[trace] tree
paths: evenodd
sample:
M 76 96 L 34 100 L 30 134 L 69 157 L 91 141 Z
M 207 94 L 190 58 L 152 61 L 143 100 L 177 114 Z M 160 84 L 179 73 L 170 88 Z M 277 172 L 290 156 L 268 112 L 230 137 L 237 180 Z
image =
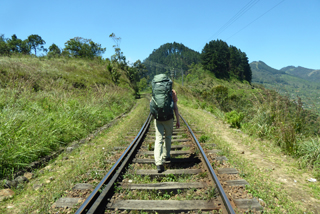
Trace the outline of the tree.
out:
M 61 54 L 61 50 L 60 49 L 57 45 L 53 43 L 49 48 L 49 53 L 48 54 L 56 55 L 60 55 Z
M 211 41 L 203 48 L 201 56 L 203 68 L 210 71 L 215 74 L 216 77 L 219 78 L 229 79 L 231 77 L 239 79 L 240 81 L 245 80 L 251 83 L 252 73 L 248 61 L 246 54 L 239 49 L 234 46 L 228 46 L 227 43 L 220 40 Z
M 204 46 L 206 47 L 203 48 L 201 56 L 203 68 L 214 73 L 217 78 L 229 78 L 228 67 L 228 62 L 230 57 L 229 48 L 226 42 L 224 42 L 221 40 L 214 40 L 216 41 L 211 41 Z
M 70 54 L 76 57 L 89 58 L 93 58 L 99 56 L 100 56 L 105 52 L 106 48 L 101 48 L 101 44 L 96 43 L 89 39 L 87 39 L 80 37 L 73 37 L 75 38 L 69 40 L 65 43 L 65 47 L 64 50 L 68 51 Z
M 0 35 L 0 55 L 10 55 L 10 49 L 7 43 L 7 39 L 3 37 L 5 36 L 3 35 L 4 34 Z
M 19 40 L 15 34 L 13 34 L 11 38 L 7 40 L 7 44 L 10 50 L 10 52 L 17 53 L 30 54 L 30 51 L 31 49 L 27 39 L 23 41 L 20 38 Z
M 241 62 L 241 51 L 234 46 L 230 46 L 229 49 L 230 54 L 229 65 L 229 69 L 230 75 L 235 77 L 242 81 L 244 79 L 243 70 L 240 66 Z
M 108 70 L 111 76 L 112 81 L 117 85 L 118 85 L 118 82 L 121 75 L 116 68 L 114 68 L 111 64 L 110 62 L 107 66 L 107 70 Z
M 36 50 L 38 49 L 39 51 L 44 50 L 42 51 L 46 51 L 46 50 L 43 45 L 47 43 L 38 35 L 34 34 L 33 34 L 28 37 L 28 43 L 32 51 L 32 48 L 35 52 L 35 56 L 36 54 Z
M 147 59 L 144 60 L 143 63 L 146 67 L 148 71 L 148 76 L 152 77 L 157 74 L 164 73 L 170 76 L 170 73 L 173 68 L 177 71 L 184 71 L 184 73 L 190 69 L 187 67 L 193 63 L 200 63 L 200 54 L 195 51 L 190 49 L 182 44 L 174 42 L 175 43 L 168 43 L 161 45 L 158 49 L 154 49 Z
M 142 78 L 138 83 L 137 86 L 138 84 L 139 91 L 141 91 L 147 87 L 148 86 L 147 81 L 147 79 L 146 78 Z
M 137 71 L 139 80 L 140 79 L 146 77 L 146 76 L 148 72 L 148 71 L 145 65 L 143 64 L 142 63 L 140 60 L 137 60 L 133 65 L 133 66 Z
M 121 51 L 120 47 L 121 39 L 120 37 L 115 37 L 117 36 L 113 33 L 109 35 L 109 38 L 113 38 L 111 39 L 115 42 L 115 46 L 114 44 L 113 47 L 115 50 L 115 54 L 111 56 L 111 61 L 119 63 L 119 64 L 122 69 L 127 65 L 126 60 L 126 58 Z
M 247 55 L 243 52 L 241 52 L 241 66 L 243 70 L 244 79 L 250 83 L 251 83 L 252 77 L 252 73 L 251 68 L 248 61 Z

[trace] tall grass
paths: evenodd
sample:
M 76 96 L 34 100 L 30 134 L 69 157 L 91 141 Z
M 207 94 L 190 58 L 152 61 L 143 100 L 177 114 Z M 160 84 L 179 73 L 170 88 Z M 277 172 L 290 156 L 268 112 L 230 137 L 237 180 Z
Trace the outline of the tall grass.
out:
M 185 81 L 185 86 L 177 85 L 177 93 L 187 98 L 182 102 L 188 102 L 188 106 L 208 110 L 220 118 L 225 118 L 234 126 L 240 128 L 247 133 L 257 137 L 270 139 L 286 153 L 295 157 L 299 157 L 302 163 L 307 166 L 319 168 L 320 157 L 319 152 L 319 142 L 318 138 L 320 123 L 319 115 L 314 111 L 304 109 L 300 98 L 291 101 L 288 97 L 282 96 L 274 91 L 266 89 L 256 84 L 254 88 L 246 82 L 242 83 L 236 80 L 226 81 L 216 78 L 196 66 L 190 68 L 189 73 Z M 242 115 L 241 120 L 237 119 L 238 124 L 234 124 L 234 115 L 231 121 L 231 112 L 235 115 Z
M 62 59 L 40 60 L 36 58 L 0 58 L 0 78 L 1 82 L 0 97 L 0 178 L 7 176 L 11 173 L 24 167 L 30 163 L 75 140 L 83 138 L 92 131 L 110 121 L 115 117 L 131 108 L 134 102 L 133 92 L 125 86 L 114 86 L 105 74 L 104 63 L 87 60 Z M 122 82 L 126 82 L 125 76 Z

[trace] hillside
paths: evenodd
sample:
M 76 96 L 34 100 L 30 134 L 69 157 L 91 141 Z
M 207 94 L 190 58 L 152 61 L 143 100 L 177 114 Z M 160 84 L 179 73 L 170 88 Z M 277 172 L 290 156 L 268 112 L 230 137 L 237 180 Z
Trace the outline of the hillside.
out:
M 200 53 L 197 52 L 181 44 L 175 42 L 173 43 L 167 43 L 154 50 L 143 62 L 148 70 L 148 74 L 151 79 L 154 75 L 162 73 L 166 73 L 167 75 L 171 75 L 171 71 L 174 71 L 176 76 L 182 76 L 181 71 L 187 72 L 188 66 L 194 63 L 200 63 Z
M 130 83 L 124 71 L 119 68 L 117 64 L 110 64 L 108 60 L 96 59 L 85 59 L 62 57 L 53 58 L 45 57 L 36 57 L 19 55 L 9 57 L 0 57 L 0 160 L 0 180 L 22 169 L 38 159 L 54 152 L 74 141 L 82 138 L 131 108 L 135 102 L 133 89 L 129 87 Z M 113 70 L 117 70 L 120 76 L 117 84 L 114 84 L 107 69 L 107 65 Z
M 285 69 L 277 70 L 260 61 L 258 62 L 250 62 L 250 66 L 253 74 L 253 78 L 252 82 L 258 84 L 262 84 L 265 88 L 273 89 L 286 96 L 293 100 L 297 100 L 299 96 L 302 100 L 304 108 L 317 110 L 320 114 L 320 98 L 318 95 L 318 91 L 320 88 L 320 82 L 310 81 L 302 77 L 296 76 L 294 72 L 289 73 L 284 71 L 293 70 L 295 69 L 289 66 Z
M 208 71 L 203 70 L 202 66 L 198 64 L 190 67 L 188 75 L 185 80 L 185 86 L 177 88 L 178 94 L 183 94 L 186 98 L 185 105 L 204 109 L 221 117 L 233 127 L 240 128 L 247 134 L 262 138 L 270 139 L 286 153 L 295 157 L 311 158 L 308 154 L 315 152 L 320 145 L 318 141 L 317 137 L 320 132 L 320 117 L 313 111 L 303 108 L 303 104 L 299 98 L 293 101 L 287 97 L 280 94 L 273 90 L 269 90 L 260 85 L 255 85 L 254 89 L 249 83 L 243 83 L 237 80 L 228 81 L 215 78 L 213 74 Z M 310 159 L 303 164 L 314 164 L 320 169 L 320 160 L 318 155 L 315 162 Z M 306 139 L 314 138 L 315 145 L 311 149 L 308 144 L 304 144 Z
M 0 78 L 1 82 L 0 119 L 1 142 L 7 142 L 0 149 L 1 178 L 25 166 L 32 161 L 68 145 L 70 142 L 85 138 L 93 131 L 130 109 L 137 103 L 136 108 L 100 135 L 75 149 L 69 153 L 62 153 L 45 168 L 37 171 L 27 184 L 18 186 L 14 197 L 3 202 L 0 207 L 0 213 L 49 213 L 53 203 L 58 199 L 69 194 L 70 189 L 75 183 L 92 182 L 95 186 L 104 175 L 96 172 L 93 180 L 88 180 L 89 175 L 98 170 L 108 171 L 113 165 L 107 161 L 115 146 L 124 146 L 127 140 L 125 133 L 140 129 L 149 110 L 149 99 L 134 100 L 134 90 L 130 86 L 130 81 L 127 76 L 128 71 L 122 69 L 116 64 L 110 64 L 108 60 L 95 59 L 95 60 L 71 58 L 38 58 L 26 56 L 0 58 Z M 269 90 L 259 84 L 253 87 L 246 81 L 217 79 L 211 71 L 204 70 L 200 63 L 193 63 L 188 68 L 183 86 L 178 78 L 174 87 L 178 94 L 180 113 L 197 129 L 205 134 L 198 137 L 214 144 L 229 161 L 220 164 L 232 164 L 239 172 L 239 176 L 250 182 L 246 190 L 265 204 L 265 211 L 272 213 L 300 213 L 311 210 L 317 210 L 319 206 L 319 182 L 309 184 L 306 180 L 311 177 L 320 178 L 319 136 L 320 118 L 311 111 L 304 109 L 299 101 L 293 102 L 273 90 Z M 257 63 L 253 66 L 263 74 L 277 75 L 290 85 L 292 81 L 302 87 L 305 80 L 271 69 L 265 64 Z M 117 70 L 120 75 L 116 85 L 107 69 Z M 302 200 L 311 201 L 300 206 Z
M 286 73 L 294 76 L 299 77 L 306 80 L 314 82 L 320 82 L 320 70 L 318 69 L 310 69 L 299 66 L 297 67 L 292 66 L 288 66 L 281 69 L 280 70 L 285 72 Z
M 252 72 L 252 82 L 255 83 L 265 84 L 266 83 L 272 84 L 273 83 L 278 83 L 287 84 L 282 78 L 281 80 L 281 75 L 285 74 L 285 72 L 284 71 L 280 71 L 272 68 L 263 62 L 261 61 L 253 61 L 255 62 L 251 62 L 250 65 Z

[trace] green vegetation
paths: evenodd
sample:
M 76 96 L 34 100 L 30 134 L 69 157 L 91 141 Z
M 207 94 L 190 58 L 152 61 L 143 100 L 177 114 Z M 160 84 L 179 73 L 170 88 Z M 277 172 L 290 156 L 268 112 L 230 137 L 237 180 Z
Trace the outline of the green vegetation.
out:
M 180 101 L 179 110 L 188 123 L 193 123 L 202 131 L 206 133 L 210 138 L 207 143 L 212 143 L 216 144 L 215 149 L 221 150 L 228 158 L 228 162 L 221 161 L 212 162 L 212 166 L 216 169 L 223 166 L 235 167 L 239 172 L 240 177 L 245 180 L 251 185 L 245 186 L 245 191 L 249 193 L 254 197 L 261 199 L 261 203 L 264 208 L 263 213 L 313 213 L 317 204 L 316 200 L 312 204 L 301 202 L 301 197 L 306 200 L 315 198 L 319 199 L 319 182 L 311 183 L 306 182 L 302 174 L 307 174 L 305 178 L 311 178 L 307 168 L 299 169 L 296 161 L 289 157 L 284 155 L 277 146 L 268 140 L 256 139 L 256 136 L 252 136 L 239 132 L 235 133 L 232 129 L 228 129 L 226 124 L 221 122 L 219 110 L 215 110 L 213 115 L 201 109 L 194 109 L 191 102 L 196 102 L 196 98 L 179 96 Z M 291 181 L 285 184 L 278 178 L 296 179 L 294 187 L 291 185 Z M 251 148 L 256 148 L 251 155 L 249 152 Z M 269 169 L 270 165 L 277 169 Z M 245 150 L 245 155 L 241 152 Z M 184 102 L 186 99 L 190 102 Z M 189 107 L 186 105 L 189 103 Z
M 281 71 L 283 71 L 287 74 L 293 75 L 294 76 L 299 77 L 306 80 L 314 82 L 319 82 L 320 78 L 320 70 L 318 69 L 319 70 L 305 68 L 300 66 L 296 67 L 292 66 L 288 66 L 281 69 Z
M 246 54 L 239 49 L 234 46 L 230 46 L 225 42 L 221 40 L 214 40 L 206 44 L 202 51 L 201 56 L 203 68 L 212 72 L 218 78 L 230 79 L 231 77 L 241 80 L 239 81 L 245 80 L 251 82 L 252 73 L 250 68 Z
M 126 71 L 119 68 L 116 63 L 111 64 L 119 73 L 118 85 L 114 85 L 107 70 L 107 66 L 111 62 L 98 58 L 90 59 L 79 59 L 62 57 L 58 58 L 41 57 L 37 58 L 31 56 L 13 55 L 9 57 L 0 57 L 0 64 L 0 151 L 0 178 L 6 177 L 29 164 L 71 142 L 85 137 L 91 132 L 110 121 L 117 116 L 129 110 L 134 104 L 134 91 L 130 86 L 130 81 L 126 75 Z
M 244 117 L 244 114 L 241 112 L 239 113 L 234 110 L 230 112 L 227 112 L 225 115 L 225 117 L 226 119 L 229 124 L 231 124 L 232 127 L 237 128 L 241 128 L 241 123 Z
M 105 52 L 106 48 L 101 48 L 101 45 L 96 43 L 89 39 L 85 39 L 80 37 L 75 37 L 75 38 L 68 40 L 65 44 L 65 46 L 64 51 L 68 52 L 72 55 L 70 56 L 79 57 L 85 58 L 85 57 L 89 58 L 93 58 L 100 55 Z
M 210 137 L 206 135 L 202 135 L 199 139 L 199 140 L 201 143 L 205 143 L 209 138 Z
M 258 85 L 252 86 L 246 82 L 242 83 L 235 79 L 228 81 L 215 78 L 211 72 L 204 70 L 200 64 L 190 66 L 189 73 L 185 80 L 185 86 L 177 85 L 176 89 L 182 98 L 179 102 L 187 106 L 195 108 L 201 108 L 206 110 L 225 120 L 234 127 L 241 128 L 245 132 L 260 138 L 270 139 L 286 153 L 291 155 L 300 159 L 304 166 L 313 167 L 317 172 L 320 168 L 320 156 L 318 155 L 319 142 L 317 136 L 319 134 L 320 118 L 315 112 L 304 109 L 300 99 L 294 102 L 287 97 L 282 96 L 274 91 L 266 89 Z M 310 139 L 313 145 L 314 146 L 310 146 Z
M 214 40 L 207 43 L 203 49 L 201 54 L 186 47 L 182 44 L 175 43 L 167 43 L 161 46 L 150 54 L 148 58 L 143 61 L 147 68 L 149 77 L 148 80 L 151 81 L 152 77 L 157 74 L 164 73 L 168 75 L 172 75 L 171 72 L 176 76 L 183 78 L 183 75 L 189 75 L 189 66 L 202 63 L 204 69 L 212 72 L 217 78 L 228 79 L 236 78 L 242 81 L 244 80 L 251 82 L 252 75 L 246 54 L 234 46 L 228 46 L 227 43 L 220 40 Z
M 157 49 L 152 52 L 143 62 L 148 70 L 148 76 L 147 81 L 151 81 L 153 77 L 157 74 L 165 73 L 169 76 L 171 75 L 171 71 L 175 71 L 177 77 L 178 76 L 182 75 L 179 73 L 188 71 L 188 66 L 194 63 L 200 63 L 200 54 L 197 52 L 186 47 L 182 44 L 179 44 L 175 42 L 173 43 L 167 43 L 161 46 Z
M 276 91 L 285 96 L 288 96 L 291 100 L 295 100 L 297 103 L 297 97 L 300 97 L 304 108 L 306 109 L 315 110 L 320 114 L 320 99 L 319 94 L 320 84 L 316 75 L 318 71 L 309 69 L 304 69 L 301 67 L 297 67 L 289 66 L 280 70 L 274 69 L 267 65 L 263 62 L 259 61 L 250 63 L 251 68 L 253 75 L 252 82 L 262 84 L 265 88 L 272 89 Z M 315 78 L 312 80 L 310 79 Z
M 41 50 L 46 51 L 46 50 L 43 45 L 47 43 L 38 35 L 34 34 L 28 37 L 28 44 L 31 50 L 33 49 L 35 51 L 35 55 L 36 55 L 36 51 L 37 49 L 41 51 Z
M 115 146 L 120 146 L 126 138 L 122 135 L 127 132 L 140 130 L 148 115 L 147 113 L 149 100 L 145 99 L 139 99 L 135 108 L 123 119 L 119 120 L 112 126 L 104 131 L 98 136 L 86 144 L 82 144 L 79 148 L 74 150 L 70 153 L 62 153 L 54 160 L 50 161 L 47 167 L 33 171 L 35 177 L 19 189 L 14 189 L 16 194 L 11 198 L 1 202 L 0 213 L 54 213 L 61 212 L 61 210 L 52 208 L 52 204 L 61 197 L 70 197 L 69 193 L 72 187 L 78 183 L 90 183 L 95 186 L 100 181 L 95 179 L 90 176 L 97 171 L 96 177 L 100 178 L 105 175 L 100 170 L 107 171 L 114 165 L 107 160 L 117 158 L 111 154 Z M 75 213 L 78 208 L 81 204 L 76 208 L 70 208 L 62 213 Z M 39 183 L 44 185 L 36 191 L 33 187 Z M 15 207 L 9 210 L 6 207 L 12 203 Z M 45 183 L 51 177 L 55 178 L 49 183 Z

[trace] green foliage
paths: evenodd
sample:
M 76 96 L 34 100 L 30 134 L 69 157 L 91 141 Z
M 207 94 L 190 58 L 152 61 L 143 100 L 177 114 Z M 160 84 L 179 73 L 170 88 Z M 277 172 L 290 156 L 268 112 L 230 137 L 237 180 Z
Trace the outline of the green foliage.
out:
M 141 81 L 138 82 L 138 86 L 139 90 L 140 91 L 144 90 L 148 85 L 147 83 L 147 79 L 145 77 L 139 80 Z
M 89 39 L 87 39 L 80 37 L 73 37 L 75 38 L 68 40 L 65 44 L 65 46 L 64 50 L 69 52 L 72 56 L 84 58 L 93 58 L 97 56 L 100 56 L 105 52 L 106 48 L 101 48 L 101 44 L 96 43 Z
M 3 33 L 1 36 L 0 34 L 0 55 L 5 56 L 11 55 L 10 54 L 10 49 L 6 41 L 7 41 L 6 37 L 5 39 Z
M 176 75 L 181 75 L 181 69 L 187 76 L 188 66 L 194 63 L 200 63 L 200 54 L 197 52 L 188 48 L 182 44 L 174 42 L 175 43 L 167 43 L 154 50 L 143 62 L 148 70 L 148 74 L 149 78 L 146 79 L 150 82 L 152 79 L 154 75 L 163 73 L 171 77 L 171 70 L 175 68 Z
M 320 168 L 320 140 L 319 138 L 317 139 L 313 139 L 305 141 L 300 143 L 297 150 L 296 156 L 299 157 L 299 161 L 302 168 L 315 166 L 315 168 Z
M 115 45 L 113 46 L 115 50 L 115 54 L 111 56 L 111 61 L 119 64 L 122 70 L 127 64 L 126 62 L 126 58 L 121 51 L 120 47 L 121 37 L 115 37 L 117 36 L 113 33 L 109 35 L 109 38 L 113 39 L 113 40 L 115 43 Z
M 241 123 L 244 118 L 244 114 L 241 112 L 239 113 L 233 110 L 234 111 L 228 112 L 225 114 L 225 118 L 229 124 L 231 124 L 232 127 L 241 128 Z
M 110 62 L 107 66 L 107 70 L 110 74 L 113 82 L 117 85 L 118 85 L 119 79 L 121 75 L 118 71 L 116 67 L 115 69 Z
M 219 85 L 214 87 L 210 90 L 212 91 L 215 98 L 215 99 L 223 110 L 226 111 L 228 107 L 227 105 L 228 101 L 228 87 L 222 86 L 223 85 Z
M 165 176 L 161 181 L 162 182 L 177 182 L 178 180 L 174 174 L 169 174 Z
M 233 46 L 228 46 L 228 44 L 221 40 L 214 40 L 206 44 L 202 51 L 201 56 L 202 64 L 204 69 L 208 70 L 215 74 L 216 78 L 230 79 L 228 78 L 234 77 L 240 80 L 240 81 L 245 80 L 251 83 L 252 73 L 248 61 L 248 59 L 245 53 Z
M 216 198 L 218 195 L 219 194 L 217 188 L 211 187 L 210 187 L 208 191 L 208 199 Z
M 48 56 L 49 55 L 56 56 L 60 56 L 61 54 L 61 50 L 60 49 L 57 45 L 53 43 L 49 48 Z
M 310 69 L 299 66 L 297 67 L 292 66 L 288 66 L 283 68 L 282 67 L 281 71 L 287 74 L 289 74 L 306 80 L 314 82 L 319 82 L 320 78 L 320 70 L 318 69 Z
M 190 66 L 189 73 L 193 78 L 186 80 L 187 87 L 179 86 L 177 89 L 178 96 L 186 99 L 180 101 L 189 106 L 194 106 L 198 108 L 212 109 L 209 111 L 219 117 L 224 119 L 234 127 L 241 128 L 246 133 L 257 137 L 270 139 L 286 153 L 300 158 L 301 162 L 309 161 L 312 167 L 317 167 L 318 163 L 315 157 L 317 153 L 309 150 L 309 153 L 304 151 L 308 151 L 307 148 L 318 148 L 314 144 L 312 147 L 308 139 L 315 139 L 319 134 L 320 118 L 316 112 L 308 110 L 304 108 L 304 104 L 299 98 L 291 101 L 289 97 L 283 96 L 276 92 L 255 84 L 254 89 L 250 84 L 233 79 L 231 81 L 227 81 L 215 78 L 212 74 L 205 71 L 198 65 Z
M 28 40 L 24 40 L 18 39 L 16 35 L 14 33 L 11 38 L 7 40 L 7 44 L 9 48 L 11 53 L 16 53 L 29 54 L 31 49 L 30 44 L 29 46 Z
M 264 87 L 275 90 L 281 94 L 289 97 L 293 100 L 297 100 L 297 97 L 300 97 L 303 103 L 303 107 L 306 109 L 312 109 L 317 110 L 318 114 L 320 114 L 320 105 L 318 105 L 320 102 L 319 94 L 318 94 L 320 87 L 320 83 L 316 81 L 319 77 L 318 76 L 319 71 L 317 70 L 309 69 L 298 67 L 289 66 L 280 70 L 273 69 L 264 63 L 260 61 L 250 63 L 251 68 L 253 73 L 253 78 L 252 82 L 255 83 L 263 84 Z
M 210 137 L 206 135 L 202 135 L 199 139 L 200 143 L 205 143 L 209 138 Z
M 46 50 L 43 45 L 47 43 L 38 35 L 34 34 L 33 34 L 28 37 L 28 44 L 30 47 L 32 51 L 32 48 L 35 52 L 35 56 L 36 55 L 36 51 L 37 49 L 40 50 L 46 51 Z
M 131 88 L 133 88 L 135 93 L 135 97 L 139 98 L 140 96 L 140 91 L 146 87 L 147 86 L 147 82 L 145 77 L 147 73 L 147 71 L 146 67 L 142 64 L 140 60 L 138 60 L 132 65 L 134 66 L 130 67 L 127 68 L 125 73 L 130 82 Z
M 83 138 L 93 131 L 110 121 L 133 106 L 134 100 L 130 89 L 111 84 L 111 78 L 105 75 L 105 66 L 98 60 L 94 60 L 55 58 L 41 60 L 30 56 L 16 58 L 12 57 L 2 57 L 0 68 L 0 77 L 1 81 L 0 90 L 0 143 L 0 179 L 26 166 L 31 162 L 51 153 L 75 140 Z

